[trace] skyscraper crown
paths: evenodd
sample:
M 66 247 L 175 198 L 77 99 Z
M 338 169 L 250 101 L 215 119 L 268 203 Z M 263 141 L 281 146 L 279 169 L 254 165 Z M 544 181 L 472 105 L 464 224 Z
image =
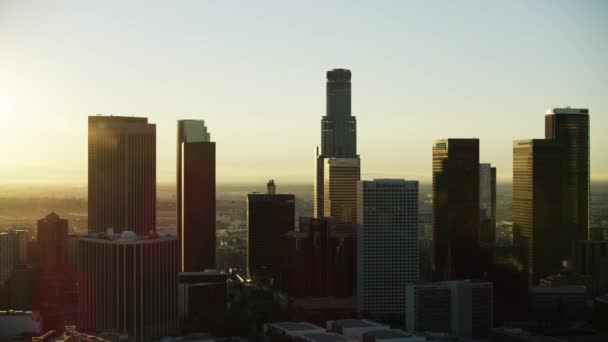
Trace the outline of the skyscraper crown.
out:
M 331 82 L 349 82 L 351 79 L 351 71 L 347 69 L 333 69 L 327 72 L 327 80 Z

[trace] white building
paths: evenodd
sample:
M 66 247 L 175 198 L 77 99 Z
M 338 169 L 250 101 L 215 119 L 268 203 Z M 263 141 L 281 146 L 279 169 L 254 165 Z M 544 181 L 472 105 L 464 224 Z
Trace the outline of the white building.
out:
M 379 179 L 372 181 L 363 181 L 359 183 L 358 191 L 357 230 L 357 294 L 359 311 L 377 317 L 396 315 L 402 316 L 405 312 L 405 290 L 406 284 L 419 280 L 419 252 L 417 228 L 418 224 L 418 182 L 399 179 Z

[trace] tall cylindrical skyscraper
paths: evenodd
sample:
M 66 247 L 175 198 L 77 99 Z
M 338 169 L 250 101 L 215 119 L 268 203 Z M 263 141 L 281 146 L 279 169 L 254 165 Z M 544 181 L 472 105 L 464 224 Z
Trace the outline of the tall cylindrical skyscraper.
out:
M 334 69 L 327 72 L 326 93 L 326 115 L 322 117 L 321 130 L 321 150 L 317 149 L 316 163 L 315 168 L 316 174 L 314 192 L 314 217 L 324 217 L 326 212 L 331 211 L 327 206 L 326 197 L 325 180 L 329 177 L 325 173 L 325 159 L 332 158 L 347 158 L 358 159 L 356 139 L 356 117 L 351 114 L 351 74 L 350 70 L 344 69 Z M 355 193 L 354 187 L 352 192 Z
M 326 95 L 326 115 L 322 120 L 322 154 L 326 157 L 330 157 L 353 158 L 357 156 L 356 143 L 356 119 L 351 113 L 351 74 L 350 70 L 344 69 L 334 69 L 327 72 Z

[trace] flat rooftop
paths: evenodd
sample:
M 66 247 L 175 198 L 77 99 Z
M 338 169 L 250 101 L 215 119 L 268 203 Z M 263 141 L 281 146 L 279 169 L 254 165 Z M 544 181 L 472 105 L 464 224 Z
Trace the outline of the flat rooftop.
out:
M 344 320 L 339 320 L 333 321 L 333 325 L 335 325 L 344 329 L 345 328 L 356 328 L 379 327 L 383 327 L 383 325 L 379 323 L 372 321 L 364 319 L 342 319 Z
M 341 335 L 334 333 L 319 333 L 315 334 L 307 334 L 300 336 L 300 339 L 304 341 L 317 342 L 357 342 L 357 340 Z
M 80 239 L 84 240 L 91 241 L 106 243 L 150 243 L 174 240 L 178 240 L 175 236 L 167 234 L 141 235 L 137 235 L 134 231 L 123 231 L 121 232 L 108 234 L 106 233 L 96 233 L 85 235 L 80 236 Z
M 286 332 L 307 331 L 320 330 L 324 330 L 323 328 L 313 324 L 306 322 L 277 322 L 270 325 L 273 327 L 282 330 Z
M 589 114 L 589 110 L 586 108 L 579 108 L 564 107 L 560 108 L 551 108 L 547 109 L 545 114 L 547 115 L 556 114 Z
M 378 329 L 380 330 L 376 330 L 370 331 L 365 333 L 364 336 L 372 336 L 377 338 L 378 339 L 388 339 L 405 338 L 409 338 L 416 337 L 418 336 L 401 330 L 391 329 Z M 423 338 L 424 339 L 425 338 L 421 336 L 421 338 Z

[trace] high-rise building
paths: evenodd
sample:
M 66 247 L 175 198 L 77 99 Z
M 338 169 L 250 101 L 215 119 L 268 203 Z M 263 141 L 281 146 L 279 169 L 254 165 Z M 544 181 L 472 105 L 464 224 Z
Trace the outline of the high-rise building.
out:
M 405 290 L 406 284 L 419 280 L 418 257 L 418 182 L 398 179 L 378 179 L 371 181 L 363 181 L 359 183 L 357 205 L 357 286 L 358 310 L 374 317 L 402 317 L 405 310 Z
M 433 147 L 433 252 L 434 272 L 436 279 L 440 280 L 476 277 L 480 270 L 476 268 L 479 252 L 479 139 L 445 139 L 435 141 Z
M 326 297 L 349 297 L 353 295 L 354 271 L 354 238 L 352 234 L 336 231 L 335 221 L 332 217 L 322 218 L 299 217 L 299 231 L 291 231 L 284 235 L 281 244 L 282 254 L 281 277 L 282 287 L 290 296 L 298 298 L 307 297 L 321 298 Z
M 25 230 L 11 228 L 4 232 L 0 232 L 0 286 L 4 284 L 12 276 L 13 272 L 18 265 L 22 265 L 26 263 L 28 258 L 27 248 L 30 236 L 29 231 Z
M 180 243 L 180 271 L 185 272 L 195 272 L 215 268 L 216 232 L 216 188 L 215 143 L 210 141 L 210 135 L 203 121 L 197 120 L 179 120 L 178 124 L 177 159 L 177 230 Z
M 283 235 L 295 228 L 295 196 L 291 194 L 276 194 L 273 180 L 268 183 L 268 188 L 269 192 L 265 194 L 255 193 L 247 194 L 247 233 L 248 237 L 247 248 L 247 265 L 248 273 L 252 276 L 259 275 L 257 276 L 266 275 L 275 276 L 279 274 L 280 270 L 280 249 Z
M 493 286 L 491 282 L 466 281 L 449 281 L 445 282 L 408 284 L 406 288 L 406 329 L 412 331 L 426 331 L 450 333 L 455 336 L 465 338 L 478 338 L 486 336 L 489 329 L 493 327 L 494 321 Z
M 608 293 L 608 240 L 593 241 L 591 240 L 578 240 L 572 242 L 572 270 L 584 275 L 591 276 L 593 284 L 591 288 L 588 289 L 590 293 L 599 294 Z
M 16 261 L 16 246 L 14 233 L 9 230 L 8 232 L 0 232 L 0 286 L 4 285 L 4 284 L 11 276 L 15 267 Z
M 355 232 L 357 209 L 357 184 L 360 179 L 360 158 L 324 158 L 324 217 L 333 217 L 336 221 L 336 228 L 338 231 Z
M 133 341 L 148 341 L 176 334 L 179 326 L 178 305 L 178 239 L 170 236 L 158 236 L 153 233 L 149 236 L 137 236 L 134 232 L 124 231 L 116 235 L 110 231 L 81 237 L 79 252 L 80 257 L 78 278 L 79 290 L 78 295 L 79 313 L 78 326 L 83 329 L 107 330 L 125 334 Z
M 88 219 L 89 233 L 102 232 L 111 227 L 117 232 L 131 230 L 139 234 L 146 234 L 155 229 L 156 211 L 156 125 L 148 123 L 148 118 L 135 117 L 105 116 L 89 116 L 88 127 Z
M 561 272 L 563 256 L 568 255 L 570 243 L 561 225 L 561 220 L 560 216 L 561 204 L 559 200 L 561 193 L 561 151 L 560 146 L 553 141 L 540 139 L 513 141 L 513 241 L 520 253 L 519 257 L 522 264 L 524 273 L 528 275 L 529 282 L 534 282 L 545 276 Z
M 37 227 L 38 237 L 38 245 L 40 256 L 40 269 L 39 282 L 45 286 L 38 286 L 35 303 L 35 309 L 39 310 L 43 319 L 43 326 L 45 330 L 60 329 L 67 325 L 76 323 L 77 309 L 77 295 L 75 265 L 69 258 L 68 231 L 68 221 L 61 218 L 55 213 L 51 213 L 38 221 Z
M 352 158 L 357 156 L 356 131 L 356 117 L 352 116 L 351 107 L 351 74 L 350 70 L 344 69 L 334 69 L 327 72 L 326 95 L 326 115 L 322 120 L 322 154 L 327 157 Z
M 52 275 L 64 270 L 67 260 L 67 254 L 68 248 L 67 244 L 68 226 L 68 221 L 61 218 L 56 213 L 51 213 L 44 218 L 38 221 L 37 228 L 37 235 L 41 273 Z
M 226 320 L 225 316 L 227 300 L 227 280 L 229 275 L 227 272 L 208 269 L 201 272 L 180 272 L 178 276 L 179 301 L 180 329 L 183 334 L 199 332 L 202 330 L 214 334 L 221 334 Z
M 545 122 L 545 138 L 555 141 L 561 148 L 561 158 L 563 162 L 561 166 L 561 186 L 562 192 L 559 197 L 562 203 L 561 218 L 565 235 L 570 241 L 577 240 L 588 239 L 589 219 L 590 183 L 590 157 L 589 110 L 578 108 L 551 108 L 546 111 Z
M 496 168 L 491 166 L 492 165 L 483 163 L 479 165 L 479 192 L 480 214 L 480 241 L 484 242 L 493 243 L 495 242 L 496 229 Z
M 433 277 L 432 274 L 432 269 L 433 265 L 432 258 L 433 243 L 432 239 L 428 238 L 418 239 L 419 255 L 419 280 L 425 282 L 431 282 Z
M 326 95 L 326 115 L 322 117 L 321 128 L 321 150 L 317 149 L 316 164 L 316 174 L 314 192 L 314 217 L 323 217 L 327 211 L 325 204 L 325 158 L 358 158 L 357 152 L 356 133 L 356 117 L 352 116 L 351 109 L 351 74 L 350 70 L 344 69 L 334 69 L 327 72 Z

